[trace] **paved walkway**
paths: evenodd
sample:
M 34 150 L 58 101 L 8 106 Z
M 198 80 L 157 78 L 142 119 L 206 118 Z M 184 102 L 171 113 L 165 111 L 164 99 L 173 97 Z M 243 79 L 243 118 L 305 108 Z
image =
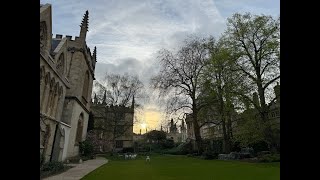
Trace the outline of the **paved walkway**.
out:
M 78 164 L 74 167 L 60 174 L 43 179 L 44 180 L 79 180 L 87 174 L 99 167 L 108 162 L 108 160 L 102 157 L 96 157 L 96 159 L 85 161 L 81 164 Z

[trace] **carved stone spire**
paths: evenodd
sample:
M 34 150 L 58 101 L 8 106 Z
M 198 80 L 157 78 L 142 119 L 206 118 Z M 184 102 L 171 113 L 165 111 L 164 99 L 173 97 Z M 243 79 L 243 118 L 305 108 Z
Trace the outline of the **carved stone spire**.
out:
M 93 58 L 95 61 L 96 63 L 97 61 L 97 54 L 96 45 L 94 48 L 93 54 Z
M 94 96 L 94 104 L 98 104 L 98 100 L 96 94 Z
M 82 22 L 80 26 L 81 27 L 80 34 L 79 38 L 84 42 L 86 38 L 86 34 L 88 30 L 88 9 L 84 15 Z
M 95 45 L 94 49 L 91 62 L 92 64 L 93 69 L 95 69 L 95 67 L 97 60 L 97 50 Z

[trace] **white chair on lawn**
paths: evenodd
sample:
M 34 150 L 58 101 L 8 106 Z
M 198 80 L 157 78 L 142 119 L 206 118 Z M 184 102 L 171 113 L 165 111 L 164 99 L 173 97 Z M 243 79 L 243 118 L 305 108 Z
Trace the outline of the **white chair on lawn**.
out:
M 138 154 L 133 154 L 133 159 L 135 159 L 137 155 Z
M 148 155 L 146 158 L 146 162 L 150 162 L 150 157 Z

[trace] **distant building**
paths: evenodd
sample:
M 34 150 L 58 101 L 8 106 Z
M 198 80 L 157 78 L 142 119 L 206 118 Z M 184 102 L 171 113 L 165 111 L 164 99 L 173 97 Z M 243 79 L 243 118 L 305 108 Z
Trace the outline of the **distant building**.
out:
M 268 118 L 268 122 L 270 123 L 273 136 L 273 141 L 277 144 L 274 144 L 277 149 L 279 150 L 280 148 L 280 86 L 278 82 L 277 84 L 274 88 L 275 100 L 266 105 L 268 106 L 268 112 L 267 116 Z M 247 107 L 247 109 L 240 115 L 246 115 L 250 117 L 251 116 L 254 118 L 260 118 L 257 110 L 254 108 Z M 259 102 L 257 93 L 254 93 L 254 102 L 255 100 L 257 104 L 260 105 L 260 102 Z M 242 123 L 241 120 L 240 118 L 239 123 Z
M 93 116 L 94 125 L 93 130 L 97 138 L 101 142 L 95 149 L 102 152 L 119 151 L 123 150 L 123 148 L 129 148 L 133 147 L 133 130 L 134 108 L 134 99 L 131 107 L 119 106 L 108 106 L 105 102 L 105 96 L 101 103 L 97 101 L 96 98 L 91 107 Z
M 145 135 L 140 133 L 140 134 L 133 133 L 133 142 L 141 141 L 145 139 Z
M 183 120 L 182 123 L 180 127 L 180 133 L 178 130 L 176 123 L 173 122 L 173 119 L 171 119 L 169 126 L 169 130 L 170 130 L 167 134 L 167 138 L 169 139 L 173 139 L 173 140 L 175 143 L 186 142 L 187 136 L 187 131 Z
M 275 135 L 275 137 L 278 148 L 280 148 L 280 86 L 277 82 L 277 84 L 274 88 L 275 97 L 275 101 L 272 102 L 268 104 L 269 108 L 269 110 L 268 117 L 272 125 L 272 129 Z M 203 140 L 204 139 L 215 140 L 224 138 L 223 137 L 223 132 L 222 127 L 221 125 L 211 124 L 205 124 L 207 125 L 203 125 L 200 129 L 200 134 Z M 232 132 L 231 132 L 234 136 L 234 134 L 239 133 L 237 128 L 238 124 L 241 124 L 243 119 L 242 116 L 246 114 L 250 114 L 254 115 L 251 117 L 259 118 L 259 115 L 256 109 L 252 108 L 248 106 L 246 110 L 243 112 L 239 114 L 234 111 L 232 117 L 232 128 L 231 126 Z M 187 130 L 187 137 L 189 141 L 195 142 L 194 128 L 193 125 L 192 114 L 188 114 L 186 118 Z M 259 104 L 258 96 L 256 92 L 253 95 L 253 101 L 255 101 L 255 103 Z

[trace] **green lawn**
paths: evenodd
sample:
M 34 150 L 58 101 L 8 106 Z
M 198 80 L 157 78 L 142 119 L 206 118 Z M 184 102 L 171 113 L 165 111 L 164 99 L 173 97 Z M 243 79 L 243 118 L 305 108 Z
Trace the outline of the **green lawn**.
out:
M 268 163 L 264 164 L 260 163 L 259 164 L 233 161 L 209 160 L 204 160 L 191 157 L 163 155 L 164 156 L 151 156 L 151 163 L 146 163 L 144 159 L 140 158 L 135 160 L 111 160 L 106 164 L 85 176 L 82 180 L 276 180 L 280 179 L 280 163 Z

